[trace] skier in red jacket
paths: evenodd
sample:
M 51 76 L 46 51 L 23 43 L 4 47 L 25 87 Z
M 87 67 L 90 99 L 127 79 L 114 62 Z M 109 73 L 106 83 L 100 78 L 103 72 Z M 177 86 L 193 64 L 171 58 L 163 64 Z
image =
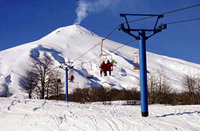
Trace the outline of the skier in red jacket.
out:
M 100 74 L 102 77 L 102 72 L 104 72 L 104 76 L 107 76 L 107 71 L 105 62 L 104 61 L 101 63 L 100 70 Z
M 73 82 L 74 80 L 74 75 L 71 75 L 70 78 L 70 82 Z
M 110 63 L 109 59 L 106 64 L 106 70 L 109 71 L 109 75 L 111 76 L 112 66 L 113 66 L 112 63 Z

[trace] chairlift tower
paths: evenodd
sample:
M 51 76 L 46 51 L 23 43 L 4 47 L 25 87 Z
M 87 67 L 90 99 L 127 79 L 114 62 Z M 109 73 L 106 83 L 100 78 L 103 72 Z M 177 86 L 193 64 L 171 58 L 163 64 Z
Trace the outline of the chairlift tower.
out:
M 65 70 L 65 75 L 66 83 L 65 87 L 66 85 L 66 96 L 65 99 L 67 103 L 69 101 L 68 96 L 68 70 L 73 68 L 75 66 L 71 65 L 74 63 L 72 62 L 67 63 L 69 64 L 63 63 L 65 65 L 58 66 L 62 69 Z
M 133 37 L 137 40 L 140 41 L 139 46 L 139 52 L 140 70 L 140 86 L 141 104 L 141 111 L 142 117 L 147 117 L 148 115 L 148 98 L 147 81 L 147 77 L 146 60 L 146 40 L 152 36 L 162 31 L 162 30 L 167 28 L 167 26 L 166 24 L 162 24 L 159 26 L 157 26 L 159 19 L 163 17 L 163 15 L 147 14 L 120 14 L 121 17 L 124 17 L 126 22 L 127 28 L 123 25 L 126 23 L 122 23 L 120 26 L 120 30 L 121 30 L 129 35 Z M 148 16 L 144 18 L 146 18 L 157 17 L 156 22 L 153 29 L 138 29 L 130 28 L 130 23 L 127 18 L 127 16 Z M 146 32 L 150 33 L 151 34 L 147 36 Z M 132 32 L 137 32 L 138 34 L 136 35 Z

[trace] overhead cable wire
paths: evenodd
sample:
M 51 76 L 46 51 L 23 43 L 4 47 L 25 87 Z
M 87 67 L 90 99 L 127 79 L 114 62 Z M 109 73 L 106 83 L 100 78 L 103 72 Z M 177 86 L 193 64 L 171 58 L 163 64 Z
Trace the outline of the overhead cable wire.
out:
M 196 21 L 200 20 L 200 18 L 191 18 L 193 19 L 188 19 L 177 21 L 165 23 L 168 25 L 182 23 L 187 22 Z
M 112 50 L 111 52 L 113 52 L 125 46 L 130 43 L 137 41 L 136 39 L 134 40 L 132 40 L 123 44 L 120 46 Z
M 114 49 L 109 52 L 113 52 L 127 45 L 128 44 L 132 43 L 133 42 L 138 41 L 136 40 L 133 40 L 129 41 Z M 93 61 L 98 61 L 95 59 L 99 59 L 99 57 L 96 57 L 88 61 L 82 62 L 80 63 L 82 64 L 76 64 L 75 66 L 79 65 Z
M 173 13 L 181 11 L 188 9 L 189 9 L 200 6 L 200 4 L 195 4 L 197 5 L 194 5 L 182 8 L 170 11 L 162 13 L 159 15 L 164 15 Z M 130 23 L 139 21 L 151 18 L 156 17 L 154 16 L 148 16 L 146 17 L 134 20 L 127 21 Z
M 81 55 L 75 59 L 74 59 L 73 63 L 74 62 L 76 61 L 89 52 L 99 45 L 101 42 L 98 42 L 96 45 L 91 48 Z
M 92 59 L 87 61 L 82 62 L 79 64 L 75 64 L 74 66 L 84 65 L 82 64 L 87 63 L 94 61 L 98 61 L 95 59 L 99 59 L 99 57 L 96 57 Z
M 200 6 L 200 4 L 195 4 L 197 5 L 194 5 L 187 7 L 182 8 L 171 11 L 165 12 L 160 15 L 164 15 L 177 12 L 180 11 L 192 8 Z M 166 23 L 167 24 L 173 24 L 187 22 L 191 21 L 195 21 L 200 20 L 200 18 L 193 18 L 195 19 L 190 19 L 178 21 Z M 128 22 L 135 22 L 147 19 L 154 17 L 156 16 L 149 16 L 147 17 L 146 17 L 134 20 Z M 112 52 L 113 52 L 121 48 L 127 44 L 131 43 L 132 42 L 136 41 L 137 40 L 134 40 L 130 41 L 126 43 L 125 44 L 118 47 L 111 51 Z
M 116 30 L 121 26 L 119 25 L 117 25 L 105 38 L 103 39 L 106 39 Z
M 126 45 L 131 43 L 137 41 L 135 38 L 134 40 L 132 40 L 122 44 L 123 45 L 119 46 L 116 48 L 110 51 L 110 52 L 114 52 L 114 51 L 118 50 L 123 47 L 126 46 Z M 79 65 L 93 61 L 97 61 L 95 60 L 99 58 L 100 57 L 96 57 L 88 61 L 82 62 L 80 63 L 82 64 L 76 64 L 75 66 Z M 146 33 L 149 34 L 151 32 Z
M 111 52 L 113 52 L 127 45 L 128 44 L 132 43 L 133 42 L 138 41 L 135 39 L 133 40 L 132 40 L 122 44 L 122 45 L 112 50 Z M 150 32 L 147 32 L 147 34 L 150 34 Z
M 195 4 L 197 5 L 194 5 L 182 8 L 176 10 L 170 11 L 163 13 L 162 14 L 162 15 L 174 13 L 180 11 L 192 8 L 200 6 L 200 4 Z
M 194 5 L 178 9 L 166 12 L 165 12 L 159 15 L 164 15 L 173 13 L 184 10 L 200 6 L 200 4 L 195 4 L 197 5 Z M 74 58 L 74 63 L 76 61 L 85 55 L 99 45 L 101 42 L 98 43 L 94 46 L 81 55 L 75 59 Z M 139 21 L 147 19 L 154 17 L 156 16 L 149 16 L 147 17 L 146 17 L 134 20 L 128 21 L 130 23 Z M 117 30 L 120 25 L 117 25 L 104 39 L 104 40 L 108 38 L 115 30 Z M 191 20 L 189 21 L 193 21 L 195 20 Z M 168 23 L 171 24 L 173 23 Z M 123 47 L 122 45 L 121 47 Z
M 99 42 L 94 46 L 81 55 L 75 59 L 74 60 L 73 62 L 77 61 L 79 59 L 85 55 L 96 47 L 100 44 L 101 44 L 101 41 Z M 115 31 L 117 30 L 120 25 L 119 25 L 115 27 L 107 36 L 103 38 L 105 40 Z

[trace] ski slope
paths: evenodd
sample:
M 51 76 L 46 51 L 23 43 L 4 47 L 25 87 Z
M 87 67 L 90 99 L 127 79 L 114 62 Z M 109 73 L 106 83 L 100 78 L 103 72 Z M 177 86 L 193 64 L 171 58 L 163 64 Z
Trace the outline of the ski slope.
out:
M 163 105 L 149 105 L 149 117 L 141 117 L 140 109 L 140 105 L 129 106 L 131 105 L 125 105 L 127 102 L 121 101 L 112 102 L 112 105 L 102 105 L 102 103 L 80 104 L 71 102 L 67 103 L 60 101 L 34 100 L 22 99 L 0 98 L 0 130 L 11 131 L 73 131 L 139 131 L 152 131 L 167 130 L 171 131 L 175 130 L 184 131 L 200 131 L 200 105 L 173 106 Z
M 19 46 L 5 50 L 0 52 L 0 96 L 3 96 L 9 90 L 10 95 L 13 97 L 23 98 L 27 98 L 27 94 L 21 91 L 19 84 L 20 77 L 24 75 L 26 70 L 30 68 L 32 58 L 40 58 L 46 56 L 50 57 L 54 62 L 54 66 L 58 68 L 61 63 L 70 61 L 74 62 L 75 79 L 74 83 L 69 83 L 69 91 L 71 92 L 74 88 L 93 87 L 110 87 L 122 89 L 126 89 L 135 88 L 139 89 L 139 71 L 134 71 L 133 68 L 133 61 L 132 63 L 133 53 L 139 49 L 137 49 L 127 46 L 125 46 L 114 52 L 110 52 L 116 48 L 122 46 L 122 44 L 106 39 L 104 43 L 103 49 L 112 55 L 112 57 L 116 62 L 114 65 L 114 70 L 112 76 L 104 77 L 100 77 L 99 70 L 99 66 L 100 44 L 95 48 L 89 52 L 79 59 L 77 58 L 91 48 L 101 41 L 102 37 L 101 37 L 86 29 L 78 25 L 72 25 L 57 29 L 39 40 L 32 42 Z M 182 60 L 159 55 L 147 52 L 147 69 L 150 74 L 158 74 L 160 71 L 169 82 L 174 91 L 179 91 L 183 90 L 182 85 L 183 76 L 186 74 L 193 74 L 195 75 L 200 73 L 200 65 L 195 63 L 187 62 Z M 86 77 L 90 70 L 94 76 L 94 79 L 87 79 Z M 62 81 L 65 82 L 65 72 L 61 70 L 62 74 Z M 89 61 L 93 59 L 96 59 L 93 61 L 91 61 L 92 69 L 92 72 Z

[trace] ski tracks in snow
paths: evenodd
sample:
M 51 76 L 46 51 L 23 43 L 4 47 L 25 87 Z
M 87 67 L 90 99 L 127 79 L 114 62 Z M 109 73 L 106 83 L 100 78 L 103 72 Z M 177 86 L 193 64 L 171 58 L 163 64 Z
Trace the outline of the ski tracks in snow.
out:
M 87 131 L 110 131 L 147 130 L 185 130 L 192 130 L 196 131 L 200 130 L 199 122 L 200 120 L 200 115 L 199 106 L 172 106 L 154 105 L 150 105 L 150 113 L 149 117 L 145 118 L 141 117 L 140 110 L 140 106 L 123 106 L 122 104 L 104 105 L 101 103 L 86 104 L 70 103 L 60 102 L 56 101 L 38 100 L 26 100 L 4 99 L 0 98 L 1 103 L 0 108 L 0 129 L 8 130 L 27 131 L 36 131 L 40 130 L 45 131 L 72 131 L 76 130 Z

